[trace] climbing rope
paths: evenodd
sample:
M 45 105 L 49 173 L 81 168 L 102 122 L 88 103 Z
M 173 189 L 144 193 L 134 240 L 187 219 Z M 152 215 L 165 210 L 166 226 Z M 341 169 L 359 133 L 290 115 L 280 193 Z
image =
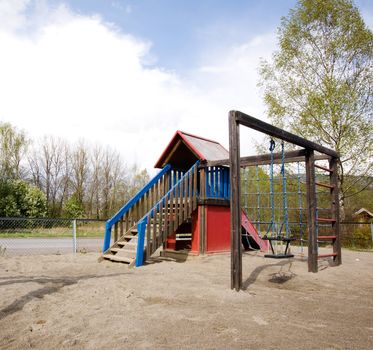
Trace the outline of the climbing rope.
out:
M 257 230 L 260 236 L 261 229 L 260 225 L 261 217 L 261 206 L 260 187 L 260 183 L 259 172 L 259 168 L 257 164 L 256 167 L 256 175 L 257 199 Z
M 287 183 L 285 169 L 285 158 L 284 143 L 282 140 L 281 146 L 281 150 L 282 160 L 281 164 L 282 184 L 282 190 L 283 210 L 283 222 L 281 227 L 285 226 L 285 235 L 287 239 L 289 236 L 289 230 L 288 215 L 287 194 Z
M 302 196 L 301 187 L 300 168 L 300 162 L 297 162 L 297 175 L 298 189 L 297 187 L 298 192 L 298 196 L 299 212 L 299 227 L 300 237 L 301 253 L 303 253 L 303 239 L 304 241 L 303 232 L 303 224 L 302 219 L 303 215 Z
M 275 230 L 275 213 L 274 192 L 274 183 L 273 185 L 274 179 L 274 174 L 273 170 L 274 162 L 274 157 L 275 141 L 271 138 L 269 147 L 270 155 L 270 197 L 271 217 L 271 221 L 269 227 L 268 227 L 266 235 L 271 231 L 272 231 L 272 236 L 274 236 Z

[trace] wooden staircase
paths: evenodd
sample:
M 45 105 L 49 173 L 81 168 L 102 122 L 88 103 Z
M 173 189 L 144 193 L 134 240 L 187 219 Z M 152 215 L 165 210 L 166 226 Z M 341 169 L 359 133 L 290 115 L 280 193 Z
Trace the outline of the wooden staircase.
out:
M 196 162 L 186 173 L 175 172 L 171 172 L 168 177 L 163 179 L 160 183 L 156 180 L 157 188 L 152 188 L 152 186 L 148 186 L 148 191 L 141 195 L 136 194 L 137 200 L 130 210 L 134 207 L 138 209 L 133 210 L 131 215 L 128 214 L 129 210 L 120 212 L 120 215 L 116 214 L 112 219 L 108 221 L 107 226 L 105 241 L 102 258 L 113 261 L 120 262 L 133 266 L 141 266 L 145 260 L 151 256 L 167 239 L 171 235 L 187 220 L 191 218 L 193 212 L 197 207 L 197 182 L 198 166 L 199 162 Z M 149 198 L 153 199 L 153 205 L 143 214 L 134 218 L 135 214 L 144 211 L 141 204 L 147 208 L 149 208 Z M 114 226 L 114 244 L 109 248 L 106 243 L 110 241 L 111 227 Z M 132 226 L 128 228 L 128 222 L 132 222 Z
M 119 238 L 110 248 L 106 253 L 104 253 L 102 257 L 112 261 L 126 263 L 130 267 L 134 266 L 136 257 L 138 236 L 137 238 L 138 230 L 134 227 L 129 230 L 126 234 Z

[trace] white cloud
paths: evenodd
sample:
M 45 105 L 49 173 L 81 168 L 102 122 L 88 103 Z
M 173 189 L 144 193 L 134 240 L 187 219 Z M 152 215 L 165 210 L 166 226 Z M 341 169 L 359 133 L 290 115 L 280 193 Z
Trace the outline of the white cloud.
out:
M 18 29 L 23 26 L 24 26 L 26 21 L 25 17 L 23 13 L 29 4 L 30 0 L 15 0 L 11 1 L 7 0 L 0 0 L 0 30 L 10 30 L 12 31 Z
M 150 68 L 144 64 L 150 55 L 151 45 L 121 32 L 112 25 L 104 23 L 100 17 L 76 15 L 64 6 L 53 9 L 41 5 L 33 15 L 24 15 L 28 1 L 16 1 L 11 3 L 15 6 L 6 7 L 3 0 L 0 4 L 0 24 L 4 17 L 11 16 L 14 20 L 0 27 L 0 120 L 7 121 L 25 130 L 33 137 L 51 134 L 74 140 L 81 138 L 111 145 L 119 150 L 127 160 L 151 168 L 176 130 L 180 129 L 214 139 L 228 145 L 227 113 L 231 109 L 239 109 L 257 116 L 263 114 L 262 106 L 256 87 L 259 52 L 268 55 L 273 45 L 272 35 L 257 38 L 246 44 L 217 55 L 206 54 L 201 68 L 182 78 L 175 73 L 156 67 Z

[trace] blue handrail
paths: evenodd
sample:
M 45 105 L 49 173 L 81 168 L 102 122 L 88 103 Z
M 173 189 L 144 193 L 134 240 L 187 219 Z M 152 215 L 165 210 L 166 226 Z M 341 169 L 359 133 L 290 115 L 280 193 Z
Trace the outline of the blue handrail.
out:
M 122 218 L 128 210 L 130 210 L 149 189 L 166 173 L 172 168 L 168 163 L 155 177 L 151 180 L 134 196 L 110 219 L 106 223 L 105 233 L 103 247 L 104 254 L 110 247 L 111 233 L 112 226 Z
M 179 187 L 182 182 L 185 178 L 190 176 L 190 175 L 195 169 L 199 165 L 200 161 L 197 161 L 179 180 L 159 201 L 155 204 L 153 208 L 139 220 L 137 225 L 138 231 L 138 240 L 137 247 L 136 262 L 136 266 L 138 267 L 143 265 L 144 256 L 144 252 L 145 232 L 149 217 L 153 217 L 155 209 L 160 207 L 161 203 L 163 206 L 168 198 L 169 199 L 171 194 L 175 189 L 175 188 Z M 197 196 L 196 189 L 194 189 L 194 195 Z

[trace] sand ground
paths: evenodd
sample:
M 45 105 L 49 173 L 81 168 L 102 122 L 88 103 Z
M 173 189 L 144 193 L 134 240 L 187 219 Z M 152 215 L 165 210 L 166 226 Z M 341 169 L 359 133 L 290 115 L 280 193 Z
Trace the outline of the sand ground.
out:
M 126 266 L 119 263 L 97 262 L 98 254 L 0 257 L 0 349 L 245 349 L 373 349 L 373 253 L 343 250 L 343 266 L 332 267 L 326 262 L 321 262 L 319 274 L 307 273 L 307 263 L 298 258 L 290 260 L 267 260 L 258 252 L 245 253 L 243 260 L 245 290 L 238 293 L 230 289 L 230 254 L 192 258 L 179 262 L 158 258 L 142 268 L 128 270 Z

